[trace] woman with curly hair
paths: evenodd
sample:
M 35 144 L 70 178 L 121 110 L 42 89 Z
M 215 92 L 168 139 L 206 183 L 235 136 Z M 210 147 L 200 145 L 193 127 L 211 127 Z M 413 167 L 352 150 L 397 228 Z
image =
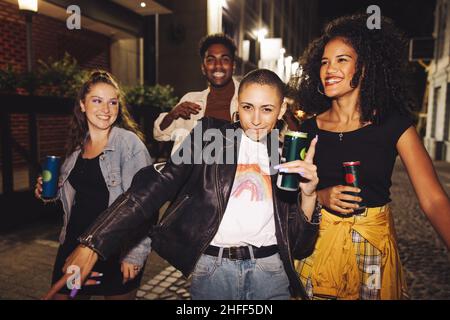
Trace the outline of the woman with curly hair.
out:
M 127 111 L 122 91 L 112 75 L 104 71 L 91 72 L 89 79 L 81 87 L 75 105 L 68 141 L 65 160 L 61 168 L 58 197 L 61 201 L 64 212 L 64 223 L 60 236 L 60 245 L 54 266 L 52 283 L 63 276 L 63 266 L 69 254 L 78 244 L 77 239 L 115 199 L 129 188 L 133 177 L 136 172 L 152 163 L 150 156 L 143 142 L 143 135 Z M 142 269 L 150 250 L 150 238 L 145 238 L 133 248 L 124 243 L 122 253 L 104 261 L 99 261 L 94 267 L 96 278 L 89 281 L 97 285 L 81 287 L 79 298 L 101 295 L 110 300 L 127 299 L 134 299 L 142 276 Z M 55 300 L 65 300 L 75 292 L 66 287 L 54 296 Z M 39 177 L 35 190 L 36 197 L 41 198 L 42 188 L 42 177 Z
M 382 18 L 381 29 L 370 29 L 365 25 L 369 15 L 361 14 L 338 18 L 327 25 L 323 35 L 312 43 L 302 58 L 303 71 L 299 89 L 299 100 L 305 111 L 315 115 L 303 123 L 301 130 L 308 133 L 310 137 L 319 136 L 315 157 L 320 181 L 317 190 L 319 202 L 322 206 L 322 218 L 319 235 L 314 252 L 310 257 L 296 262 L 296 267 L 310 298 L 341 299 L 398 299 L 407 298 L 407 291 L 397 248 L 392 216 L 389 208 L 391 177 L 397 154 L 401 158 L 406 168 L 422 209 L 447 246 L 450 247 L 450 201 L 439 182 L 430 159 L 413 125 L 412 117 L 408 107 L 403 77 L 406 63 L 406 40 L 389 18 Z M 343 171 L 344 162 L 359 162 L 360 188 L 346 186 Z

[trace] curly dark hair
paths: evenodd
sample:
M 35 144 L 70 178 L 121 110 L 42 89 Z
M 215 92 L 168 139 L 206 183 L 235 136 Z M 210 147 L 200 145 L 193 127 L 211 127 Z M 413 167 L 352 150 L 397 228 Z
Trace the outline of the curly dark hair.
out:
M 318 89 L 323 92 L 323 88 L 320 78 L 320 70 L 322 57 L 326 44 L 333 39 L 340 37 L 355 50 L 358 55 L 355 74 L 351 82 L 351 87 L 356 87 L 360 81 L 360 104 L 361 122 L 370 122 L 377 124 L 383 121 L 387 115 L 394 111 L 412 117 L 409 105 L 410 99 L 406 93 L 404 82 L 407 64 L 407 38 L 395 26 L 392 20 L 386 17 L 381 17 L 381 29 L 369 29 L 366 25 L 369 15 L 365 14 L 356 14 L 335 19 L 326 25 L 323 35 L 311 43 L 300 60 L 303 69 L 298 90 L 298 99 L 303 110 L 311 114 L 319 114 L 331 108 L 331 99 L 320 93 Z
M 69 134 L 66 145 L 66 157 L 78 149 L 83 150 L 85 140 L 88 130 L 88 126 L 85 113 L 81 111 L 80 101 L 85 101 L 86 96 L 90 91 L 93 85 L 100 83 L 110 84 L 117 92 L 119 103 L 119 112 L 116 120 L 113 126 L 117 126 L 131 131 L 137 135 L 144 142 L 144 135 L 130 115 L 125 104 L 124 94 L 120 88 L 117 82 L 111 74 L 105 71 L 99 70 L 91 72 L 87 81 L 83 83 L 78 93 L 69 130 Z
M 209 47 L 213 45 L 214 44 L 221 44 L 225 46 L 225 47 L 229 49 L 231 56 L 231 57 L 234 61 L 235 57 L 237 48 L 233 40 L 228 36 L 222 33 L 218 33 L 216 34 L 212 34 L 204 37 L 200 40 L 199 45 L 199 52 L 201 59 L 204 59 L 205 54 Z

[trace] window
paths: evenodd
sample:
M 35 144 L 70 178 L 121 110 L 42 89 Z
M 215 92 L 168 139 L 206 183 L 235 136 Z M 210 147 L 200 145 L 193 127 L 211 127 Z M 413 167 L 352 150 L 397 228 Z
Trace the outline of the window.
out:
M 253 39 L 248 39 L 250 40 L 249 61 L 254 64 L 257 65 L 256 45 L 256 41 Z
M 449 135 L 450 115 L 450 84 L 447 84 L 447 89 L 446 100 L 444 108 L 445 112 L 444 132 L 444 140 L 448 140 L 449 139 Z
M 223 33 L 227 35 L 233 39 L 235 38 L 235 26 L 231 20 L 224 16 L 222 18 L 222 29 Z
M 268 25 L 270 25 L 270 5 L 268 1 L 269 0 L 262 0 L 262 11 L 261 15 L 262 15 L 263 24 Z
M 259 1 L 261 0 L 246 0 L 246 3 L 247 9 L 251 10 L 256 13 L 257 12 L 259 12 Z
M 446 25 L 447 15 L 448 5 L 447 1 L 441 1 L 438 11 L 438 15 L 439 19 L 438 18 L 437 42 L 436 59 L 439 59 L 443 57 L 444 53 L 445 43 L 446 29 Z
M 273 36 L 276 37 L 280 37 L 281 33 L 280 30 L 280 15 L 278 11 L 276 10 L 275 9 L 274 26 L 274 32 Z
M 440 96 L 441 91 L 441 87 L 438 87 L 434 89 L 433 102 L 432 119 L 431 126 L 431 130 L 430 135 L 432 138 L 436 137 L 436 128 L 437 114 Z

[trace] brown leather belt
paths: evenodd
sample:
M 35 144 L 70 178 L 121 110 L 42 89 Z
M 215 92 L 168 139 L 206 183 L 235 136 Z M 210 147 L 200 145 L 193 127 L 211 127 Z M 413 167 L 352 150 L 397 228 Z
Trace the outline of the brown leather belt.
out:
M 244 260 L 251 259 L 250 250 L 248 246 L 240 246 L 242 247 L 237 247 L 223 248 L 222 257 L 233 260 Z M 255 259 L 268 257 L 278 252 L 278 245 L 272 245 L 270 246 L 265 246 L 259 247 L 252 246 L 253 255 Z M 211 256 L 218 256 L 221 248 L 211 245 L 207 247 L 204 253 Z

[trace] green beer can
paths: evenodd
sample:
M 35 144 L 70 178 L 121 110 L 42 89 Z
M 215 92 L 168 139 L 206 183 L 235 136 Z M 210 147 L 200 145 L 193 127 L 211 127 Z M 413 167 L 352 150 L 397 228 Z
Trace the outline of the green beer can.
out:
M 297 160 L 304 160 L 306 154 L 306 150 L 308 146 L 307 137 L 307 133 L 295 131 L 288 131 L 285 133 L 284 140 L 281 161 L 281 163 L 289 162 Z M 299 186 L 300 178 L 297 173 L 285 173 L 279 172 L 277 180 L 277 187 L 283 190 L 290 191 L 297 191 Z

